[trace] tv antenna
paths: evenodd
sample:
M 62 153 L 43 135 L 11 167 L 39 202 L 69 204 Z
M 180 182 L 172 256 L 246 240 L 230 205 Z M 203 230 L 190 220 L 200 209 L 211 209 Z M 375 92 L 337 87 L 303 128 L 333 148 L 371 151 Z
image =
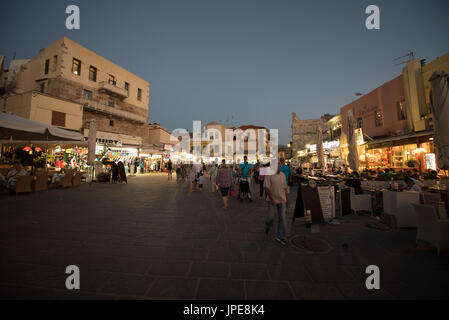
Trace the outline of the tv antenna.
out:
M 413 51 L 409 50 L 408 53 L 399 57 L 394 59 L 394 61 L 396 61 L 402 59 L 406 57 L 408 57 L 408 60 L 406 61 L 395 64 L 395 66 L 396 66 L 408 63 L 409 62 L 414 59 L 414 55 Z

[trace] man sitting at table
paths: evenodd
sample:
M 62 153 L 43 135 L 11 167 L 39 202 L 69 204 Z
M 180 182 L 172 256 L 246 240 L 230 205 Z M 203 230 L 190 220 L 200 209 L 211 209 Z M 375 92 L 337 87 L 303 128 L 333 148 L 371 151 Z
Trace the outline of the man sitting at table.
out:
M 408 176 L 405 180 L 405 182 L 407 186 L 407 190 L 411 191 L 415 191 L 420 192 L 422 191 L 421 186 L 420 186 L 416 183 L 415 183 L 413 179 L 409 177 Z
M 20 176 L 25 176 L 27 173 L 20 163 L 15 163 L 12 170 L 9 171 L 6 178 L 7 182 L 7 186 L 8 188 L 14 185 L 16 185 L 15 184 Z
M 356 195 L 363 194 L 363 190 L 361 186 L 361 181 L 360 183 L 359 175 L 357 171 L 353 171 L 349 180 L 348 179 L 345 183 L 346 186 L 354 188 L 355 193 Z

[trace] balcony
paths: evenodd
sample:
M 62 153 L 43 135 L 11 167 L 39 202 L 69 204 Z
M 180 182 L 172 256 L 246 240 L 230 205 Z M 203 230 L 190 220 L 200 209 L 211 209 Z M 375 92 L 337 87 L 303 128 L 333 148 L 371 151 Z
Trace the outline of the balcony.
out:
M 111 115 L 116 117 L 120 119 L 136 122 L 142 124 L 147 124 L 148 118 L 144 116 L 136 114 L 126 111 L 98 103 L 93 102 L 89 100 L 82 98 L 79 103 L 82 104 L 84 109 L 93 112 L 101 114 L 110 116 Z
M 116 97 L 122 99 L 127 98 L 129 95 L 128 91 L 123 88 L 116 86 L 114 82 L 113 82 L 104 81 L 99 83 L 99 92 L 106 93 L 114 97 Z

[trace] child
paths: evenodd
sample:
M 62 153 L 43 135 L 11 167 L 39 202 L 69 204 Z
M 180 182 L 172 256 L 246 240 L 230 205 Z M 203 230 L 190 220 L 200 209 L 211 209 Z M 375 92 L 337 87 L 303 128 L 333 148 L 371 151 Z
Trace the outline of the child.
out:
M 200 191 L 202 191 L 203 190 L 204 178 L 203 174 L 201 173 L 199 173 L 199 175 L 198 182 Z

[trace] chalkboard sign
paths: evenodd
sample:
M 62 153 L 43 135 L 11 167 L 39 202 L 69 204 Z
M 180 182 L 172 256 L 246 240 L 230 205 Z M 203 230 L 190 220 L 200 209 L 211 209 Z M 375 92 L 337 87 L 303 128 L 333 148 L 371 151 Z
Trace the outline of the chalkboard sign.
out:
M 312 218 L 312 222 L 313 224 L 320 223 L 324 223 L 323 211 L 322 211 L 320 198 L 319 195 L 318 190 L 315 186 L 315 188 L 309 186 L 305 186 L 301 185 L 304 202 L 305 210 L 310 210 L 311 212 Z

